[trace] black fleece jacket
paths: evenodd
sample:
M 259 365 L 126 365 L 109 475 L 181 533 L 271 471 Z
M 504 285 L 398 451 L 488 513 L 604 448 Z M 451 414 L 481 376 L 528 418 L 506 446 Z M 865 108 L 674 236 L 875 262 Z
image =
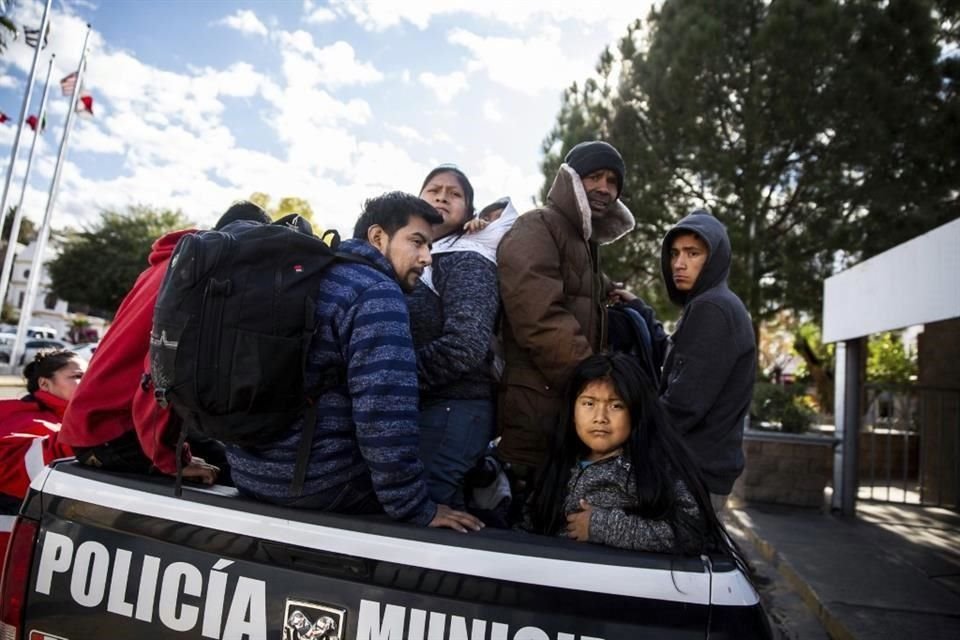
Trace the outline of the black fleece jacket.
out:
M 745 463 L 742 448 L 744 418 L 749 411 L 756 372 L 756 346 L 751 318 L 743 303 L 727 286 L 732 252 L 725 226 L 706 211 L 696 211 L 683 219 L 666 234 L 662 245 L 661 262 L 663 275 L 670 299 L 684 310 L 667 347 L 660 383 L 660 396 L 667 413 L 694 455 L 709 491 L 716 494 L 729 494 Z M 692 289 L 686 292 L 679 291 L 673 282 L 670 263 L 670 252 L 673 239 L 691 231 L 708 245 L 709 255 Z

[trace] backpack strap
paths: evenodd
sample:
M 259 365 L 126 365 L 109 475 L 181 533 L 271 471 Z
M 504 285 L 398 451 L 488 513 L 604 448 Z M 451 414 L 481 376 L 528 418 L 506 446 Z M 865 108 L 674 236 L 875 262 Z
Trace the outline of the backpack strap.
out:
M 341 240 L 339 234 L 336 229 L 329 229 L 321 234 L 320 239 L 332 249 L 336 251 L 340 244 Z
M 291 492 L 294 497 L 302 496 L 315 431 L 318 413 L 318 409 L 315 399 L 311 398 L 309 403 L 303 414 L 303 426 L 294 471 L 293 481 L 291 487 Z
M 180 432 L 175 450 L 176 454 L 176 470 L 174 490 L 175 497 L 180 498 L 182 495 L 182 490 L 183 478 L 182 474 L 183 468 L 183 453 L 188 429 L 186 420 L 182 420 Z

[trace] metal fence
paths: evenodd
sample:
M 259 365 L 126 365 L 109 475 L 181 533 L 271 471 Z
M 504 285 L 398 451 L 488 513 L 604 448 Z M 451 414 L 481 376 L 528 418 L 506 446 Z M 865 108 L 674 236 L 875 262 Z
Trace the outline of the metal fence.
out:
M 960 390 L 923 386 L 906 386 L 867 384 L 865 388 L 865 406 L 859 446 L 859 499 L 958 508 L 960 488 Z

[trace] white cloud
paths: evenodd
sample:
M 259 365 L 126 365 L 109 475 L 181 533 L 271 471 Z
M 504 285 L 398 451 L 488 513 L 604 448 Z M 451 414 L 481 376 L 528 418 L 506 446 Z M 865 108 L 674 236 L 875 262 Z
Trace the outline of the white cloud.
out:
M 234 14 L 223 18 L 217 23 L 249 35 L 268 36 L 268 30 L 266 26 L 257 16 L 253 11 L 245 9 L 238 9 Z
M 470 175 L 471 183 L 477 186 L 476 203 L 479 208 L 503 196 L 511 196 L 516 207 L 521 213 L 532 208 L 531 196 L 539 191 L 544 178 L 537 172 L 526 172 L 507 158 L 486 150 L 478 161 L 474 160 Z
M 330 4 L 337 12 L 350 16 L 365 29 L 375 31 L 381 31 L 396 25 L 405 20 L 422 30 L 428 26 L 430 19 L 436 11 L 433 0 L 421 0 L 417 2 L 397 2 L 389 0 L 331 0 Z
M 473 56 L 468 66 L 472 69 L 485 71 L 491 81 L 532 96 L 544 90 L 556 90 L 564 88 L 574 79 L 586 77 L 592 74 L 592 61 L 586 59 L 563 39 L 561 33 L 553 29 L 545 30 L 539 35 L 525 38 L 491 37 L 481 36 L 463 29 L 455 29 L 448 34 L 448 42 L 465 47 Z
M 421 30 L 426 29 L 435 18 L 457 14 L 468 20 L 472 17 L 492 20 L 517 28 L 549 22 L 555 23 L 570 20 L 603 27 L 613 34 L 621 32 L 626 24 L 635 18 L 645 16 L 655 0 L 638 0 L 632 3 L 610 2 L 586 5 L 580 0 L 463 0 L 417 0 L 413 2 L 398 2 L 394 0 L 331 0 L 330 5 L 336 12 L 351 17 L 364 28 L 371 31 L 383 31 L 406 22 Z
M 111 135 L 92 122 L 79 120 L 75 121 L 74 130 L 71 135 L 70 150 L 76 152 L 89 152 L 109 154 L 119 154 L 124 153 L 125 145 L 121 137 Z M 103 117 L 102 113 L 97 117 Z
M 294 32 L 281 32 L 278 37 L 282 52 L 284 73 L 289 83 L 297 85 L 335 87 L 350 85 L 366 85 L 380 82 L 384 75 L 370 63 L 357 60 L 353 47 L 345 41 L 339 41 L 323 48 L 317 47 L 314 43 L 312 35 L 305 31 L 299 30 Z
M 385 128 L 395 133 L 405 140 L 417 143 L 422 143 L 426 142 L 426 138 L 418 131 L 411 127 L 403 125 L 391 125 L 387 124 Z
M 120 209 L 132 202 L 182 209 L 200 225 L 210 225 L 231 201 L 261 190 L 275 198 L 298 195 L 313 204 L 317 226 L 349 231 L 366 198 L 391 189 L 416 190 L 433 162 L 470 158 L 468 173 L 478 189 L 478 204 L 508 194 L 519 198 L 517 207 L 525 210 L 542 182 L 532 157 L 538 145 L 519 142 L 510 150 L 496 146 L 513 161 L 481 149 L 501 142 L 472 140 L 485 121 L 512 120 L 515 95 L 495 87 L 474 105 L 458 99 L 482 74 L 527 94 L 565 85 L 593 66 L 594 51 L 583 66 L 575 62 L 583 54 L 569 37 L 581 24 L 598 25 L 595 15 L 609 15 L 605 8 L 578 9 L 583 19 L 564 28 L 565 41 L 546 18 L 545 8 L 559 5 L 555 16 L 574 15 L 562 0 L 515 3 L 424 0 L 408 4 L 335 0 L 328 4 L 304 2 L 300 25 L 320 25 L 332 18 L 357 20 L 370 29 L 389 24 L 427 28 L 436 16 L 464 15 L 460 24 L 480 25 L 447 34 L 446 55 L 465 59 L 461 70 L 418 68 L 411 72 L 408 60 L 398 57 L 386 76 L 377 66 L 382 58 L 346 41 L 332 42 L 285 24 L 250 12 L 236 11 L 231 27 L 266 39 L 261 43 L 274 49 L 271 55 L 252 58 L 238 54 L 223 63 L 171 49 L 171 59 L 195 59 L 198 65 L 184 70 L 175 61 L 150 64 L 131 51 L 117 49 L 92 32 L 87 87 L 97 98 L 97 119 L 77 122 L 58 200 L 54 226 L 93 219 L 104 206 Z M 57 36 L 48 49 L 57 53 L 56 79 L 75 69 L 86 21 L 55 7 Z M 58 142 L 52 138 L 41 142 L 25 209 L 43 207 Z M 22 84 L 34 51 L 15 41 L 0 63 L 0 83 L 12 77 Z M 402 94 L 411 82 L 429 87 L 439 103 L 421 99 L 413 114 L 392 110 L 384 96 Z M 485 37 L 487 21 L 516 22 L 538 16 L 533 32 Z M 67 101 L 59 98 L 51 107 L 53 132 L 61 128 Z M 0 156 L 9 156 L 12 127 L 0 128 Z M 248 135 L 248 128 L 269 128 L 268 135 Z M 463 114 L 476 119 L 464 129 Z M 619 32 L 629 17 L 619 16 Z M 215 30 L 228 40 L 229 31 Z
M 304 0 L 303 7 L 304 18 L 303 19 L 305 23 L 318 25 L 335 21 L 337 17 L 336 13 L 328 8 L 324 7 L 316 7 L 312 0 Z
M 204 68 L 202 75 L 202 80 L 213 94 L 233 97 L 253 97 L 265 87 L 270 85 L 271 81 L 255 70 L 253 66 L 243 61 L 232 65 L 225 70 L 221 71 L 210 68 Z
M 496 123 L 503 121 L 503 116 L 500 110 L 498 102 L 492 99 L 486 99 L 483 104 L 483 113 L 485 118 L 490 121 Z
M 420 83 L 435 94 L 436 98 L 443 104 L 448 104 L 460 93 L 468 88 L 467 77 L 463 72 L 457 71 L 448 74 L 442 75 L 435 74 L 431 72 L 422 72 L 418 78 Z

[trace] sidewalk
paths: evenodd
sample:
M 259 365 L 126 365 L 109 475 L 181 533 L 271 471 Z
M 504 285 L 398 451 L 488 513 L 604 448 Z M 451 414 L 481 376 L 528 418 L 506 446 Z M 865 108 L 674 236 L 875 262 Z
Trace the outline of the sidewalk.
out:
M 812 510 L 756 505 L 730 509 L 729 514 L 763 558 L 788 581 L 834 640 L 877 638 L 923 638 L 928 640 L 960 638 L 960 514 L 946 509 L 860 502 L 857 517 L 849 520 Z
M 26 392 L 23 378 L 19 376 L 9 375 L 0 375 L 0 399 L 5 398 L 15 398 L 20 397 Z

